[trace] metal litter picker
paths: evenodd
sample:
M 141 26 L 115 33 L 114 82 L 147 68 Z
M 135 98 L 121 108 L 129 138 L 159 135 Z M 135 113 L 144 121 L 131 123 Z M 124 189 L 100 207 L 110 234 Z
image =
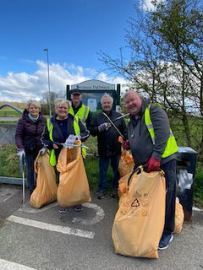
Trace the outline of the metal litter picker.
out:
M 23 184 L 23 188 L 22 199 L 23 205 L 25 202 L 25 154 L 23 154 L 19 156 L 19 163 L 20 173 L 22 174 Z

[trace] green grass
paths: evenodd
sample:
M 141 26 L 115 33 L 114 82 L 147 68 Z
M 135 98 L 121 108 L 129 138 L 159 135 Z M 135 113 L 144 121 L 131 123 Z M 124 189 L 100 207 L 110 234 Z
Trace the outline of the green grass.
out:
M 18 120 L 14 120 L 10 121 L 6 120 L 0 120 L 0 124 L 16 124 Z
M 5 146 L 0 146 L 0 165 L 1 163 L 0 170 L 0 174 L 1 176 L 5 176 L 20 177 L 19 168 L 19 160 L 17 155 L 16 154 L 16 149 L 15 145 L 3 145 Z
M 19 160 L 16 154 L 16 149 L 15 145 L 5 145 L 0 147 L 0 175 L 3 176 L 21 177 L 19 170 Z M 96 138 L 90 137 L 84 145 L 88 146 L 87 157 L 84 162 L 86 170 L 90 185 L 91 190 L 96 191 L 98 184 L 99 172 L 98 163 L 99 161 L 97 155 L 97 143 Z M 203 207 L 203 168 L 202 164 L 198 163 L 196 173 L 194 184 L 194 200 L 196 205 Z M 109 168 L 108 175 L 108 189 L 110 190 L 112 178 L 113 174 L 111 168 Z
M 189 118 L 188 116 L 189 128 L 191 135 L 191 143 L 190 148 L 191 146 L 194 150 L 199 151 L 200 149 L 202 135 L 203 129 L 203 118 L 191 116 Z M 189 146 L 187 142 L 186 135 L 183 125 L 182 121 L 177 117 L 180 117 L 181 116 L 174 115 L 176 116 L 170 116 L 170 125 L 173 132 L 177 140 L 178 145 L 183 146 Z
M 194 184 L 194 199 L 195 203 L 201 207 L 203 207 L 203 171 L 202 164 L 198 164 L 197 168 L 196 173 Z
M 9 109 L 6 108 L 1 110 L 0 111 L 0 117 L 17 117 L 21 116 L 21 113 L 18 112 L 12 109 L 8 108 Z
M 15 145 L 3 145 L 5 146 L 0 146 L 0 176 L 2 176 L 21 177 L 20 171 L 19 168 L 19 159 L 16 153 L 16 149 Z M 97 189 L 98 183 L 98 177 L 99 173 L 98 164 L 97 149 L 96 138 L 90 137 L 86 143 L 84 144 L 89 147 L 88 148 L 87 153 L 87 157 L 84 162 L 86 170 L 90 185 L 91 190 L 95 191 Z M 112 177 L 112 171 L 109 167 L 108 176 L 108 183 L 109 189 L 110 189 Z

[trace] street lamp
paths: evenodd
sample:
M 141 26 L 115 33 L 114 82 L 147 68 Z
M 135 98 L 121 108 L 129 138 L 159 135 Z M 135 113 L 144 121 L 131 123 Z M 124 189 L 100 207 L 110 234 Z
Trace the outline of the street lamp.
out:
M 45 48 L 44 51 L 46 52 L 47 60 L 47 67 L 48 81 L 48 89 L 49 97 L 48 95 L 49 110 L 49 115 L 51 118 L 51 99 L 50 84 L 49 69 L 49 61 L 48 48 Z

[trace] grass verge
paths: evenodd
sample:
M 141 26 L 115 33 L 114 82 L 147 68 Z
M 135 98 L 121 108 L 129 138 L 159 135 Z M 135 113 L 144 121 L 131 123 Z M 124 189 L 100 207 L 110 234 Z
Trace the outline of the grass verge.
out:
M 16 154 L 16 149 L 15 145 L 5 145 L 0 147 L 0 176 L 21 177 L 19 170 L 19 162 L 18 158 Z M 97 149 L 96 142 L 96 138 L 89 138 L 86 144 L 89 148 L 88 149 L 89 156 L 85 160 L 85 166 L 91 190 L 95 191 L 97 189 L 98 183 L 99 172 L 98 163 L 98 159 L 96 156 Z M 194 201 L 197 206 L 203 207 L 203 168 L 201 164 L 198 164 L 194 184 Z M 108 174 L 108 186 L 110 190 L 112 178 L 112 171 L 113 170 L 109 169 Z

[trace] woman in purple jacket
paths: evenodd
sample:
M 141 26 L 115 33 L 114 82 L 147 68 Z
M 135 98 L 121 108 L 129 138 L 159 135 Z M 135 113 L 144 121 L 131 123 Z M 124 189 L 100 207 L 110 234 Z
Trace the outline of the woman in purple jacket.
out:
M 41 141 L 41 136 L 45 126 L 45 120 L 40 112 L 41 106 L 37 101 L 31 100 L 27 103 L 27 107 L 24 111 L 21 118 L 18 121 L 15 135 L 15 139 L 18 153 L 19 156 L 25 156 L 26 166 L 26 171 L 28 186 L 31 195 L 35 187 L 34 162 L 39 151 L 43 147 Z

